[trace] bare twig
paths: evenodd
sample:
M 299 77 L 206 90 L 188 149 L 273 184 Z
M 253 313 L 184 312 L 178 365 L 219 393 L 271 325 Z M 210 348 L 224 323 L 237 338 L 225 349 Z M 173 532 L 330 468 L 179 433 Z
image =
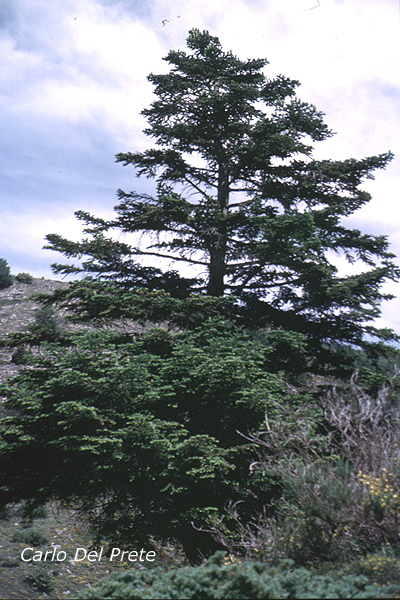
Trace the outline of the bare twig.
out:
M 308 9 L 305 9 L 305 11 L 307 11 L 312 10 L 321 6 L 320 2 L 321 1 L 317 0 L 318 4 L 318 5 L 315 6 Z

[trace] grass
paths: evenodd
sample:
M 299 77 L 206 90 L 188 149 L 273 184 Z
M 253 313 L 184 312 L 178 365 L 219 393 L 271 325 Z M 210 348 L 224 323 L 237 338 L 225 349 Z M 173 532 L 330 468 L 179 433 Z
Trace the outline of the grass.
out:
M 78 547 L 89 549 L 91 545 L 91 539 L 86 526 L 81 523 L 76 523 L 73 514 L 66 510 L 57 510 L 51 506 L 46 508 L 44 517 L 35 519 L 32 524 L 22 523 L 22 506 L 14 506 L 0 521 L 0 598 L 15 599 L 27 599 L 52 598 L 56 599 L 75 598 L 81 589 L 96 585 L 100 579 L 115 573 L 134 568 L 139 568 L 138 563 L 118 562 L 109 562 L 105 548 L 102 561 L 91 562 L 86 559 L 75 563 L 73 559 Z M 54 545 L 66 552 L 67 558 L 61 562 L 42 561 L 34 563 L 21 561 L 21 553 L 24 548 L 31 547 L 36 551 L 53 549 Z M 142 563 L 141 567 L 145 568 L 151 565 Z
M 2 306 L 6 306 L 10 305 L 19 304 L 22 302 L 24 302 L 24 299 L 23 298 L 19 298 L 15 299 L 15 298 L 13 299 L 0 299 L 0 307 Z

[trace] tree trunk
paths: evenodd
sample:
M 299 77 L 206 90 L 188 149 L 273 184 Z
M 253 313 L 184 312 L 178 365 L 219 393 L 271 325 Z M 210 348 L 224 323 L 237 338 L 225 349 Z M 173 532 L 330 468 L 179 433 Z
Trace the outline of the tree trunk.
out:
M 226 251 L 225 242 L 222 248 L 211 248 L 210 253 L 209 276 L 207 288 L 207 295 L 214 296 L 222 296 L 224 293 L 225 257 Z
M 228 167 L 226 163 L 220 163 L 218 171 L 218 201 L 221 209 L 222 219 L 218 228 L 214 228 L 209 233 L 209 250 L 210 254 L 209 273 L 209 278 L 207 288 L 207 294 L 213 296 L 222 296 L 225 290 L 224 279 L 226 268 L 226 224 L 223 219 L 228 215 L 229 197 L 229 180 Z
M 220 163 L 218 171 L 218 200 L 221 210 L 222 216 L 226 217 L 228 213 L 229 197 L 229 180 L 228 165 L 225 163 Z

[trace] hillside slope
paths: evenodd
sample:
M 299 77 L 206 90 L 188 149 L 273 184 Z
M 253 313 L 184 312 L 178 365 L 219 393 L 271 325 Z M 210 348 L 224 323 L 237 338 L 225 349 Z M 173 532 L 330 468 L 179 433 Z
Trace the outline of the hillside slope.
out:
M 65 282 L 49 280 L 42 278 L 35 278 L 31 284 L 22 283 L 14 279 L 14 284 L 8 288 L 0 289 L 0 339 L 9 333 L 24 332 L 34 320 L 35 311 L 39 308 L 39 304 L 32 297 L 38 293 L 52 293 L 54 290 L 67 287 L 69 284 Z M 11 361 L 12 352 L 6 349 L 0 348 L 0 382 L 3 382 L 8 376 L 12 375 L 16 372 L 17 368 Z

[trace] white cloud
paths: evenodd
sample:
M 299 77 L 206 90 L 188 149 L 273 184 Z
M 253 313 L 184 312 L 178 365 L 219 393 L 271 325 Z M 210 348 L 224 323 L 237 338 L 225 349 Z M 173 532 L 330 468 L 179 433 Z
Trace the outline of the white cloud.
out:
M 29 0 L 19 4 L 20 10 L 13 39 L 10 31 L 1 44 L 2 55 L 6 58 L 0 79 L 2 105 L 12 115 L 29 115 L 38 120 L 45 114 L 47 122 L 95 123 L 108 130 L 137 136 L 139 127 L 143 127 L 144 121 L 139 115 L 141 109 L 150 102 L 152 90 L 146 79 L 151 66 L 161 62 L 164 49 L 157 39 L 156 35 L 139 22 L 132 21 L 127 15 L 110 21 L 109 14 L 96 3 L 90 0 L 79 2 L 52 2 L 50 10 L 49 5 Z
M 3 225 L 1 256 L 15 252 L 21 257 L 39 253 L 45 233 L 58 231 L 67 237 L 74 233 L 72 210 L 92 207 L 93 213 L 114 205 L 116 187 L 134 189 L 152 184 L 135 180 L 133 171 L 111 163 L 117 151 L 140 150 L 152 143 L 141 132 L 145 123 L 139 112 L 151 102 L 152 88 L 145 78 L 149 72 L 165 72 L 168 67 L 162 59 L 170 48 L 185 49 L 185 38 L 190 27 L 207 28 L 221 39 L 222 45 L 242 58 L 267 57 L 270 63 L 265 72 L 271 77 L 280 72 L 301 82 L 299 97 L 314 104 L 326 114 L 326 122 L 338 135 L 316 147 L 315 156 L 335 158 L 361 157 L 391 150 L 398 154 L 396 160 L 365 187 L 373 193 L 374 200 L 352 218 L 352 225 L 376 233 L 388 233 L 399 251 L 400 214 L 397 209 L 400 172 L 399 112 L 400 84 L 398 67 L 399 45 L 399 17 L 397 3 L 392 0 L 319 0 L 286 0 L 212 0 L 179 2 L 175 0 L 134 1 L 96 0 L 11 0 L 4 0 L 0 13 L 5 18 L 0 40 L 0 114 L 2 134 L 0 172 L 2 191 L 3 218 L 7 213 L 7 225 Z M 23 217 L 14 216 L 26 206 Z

